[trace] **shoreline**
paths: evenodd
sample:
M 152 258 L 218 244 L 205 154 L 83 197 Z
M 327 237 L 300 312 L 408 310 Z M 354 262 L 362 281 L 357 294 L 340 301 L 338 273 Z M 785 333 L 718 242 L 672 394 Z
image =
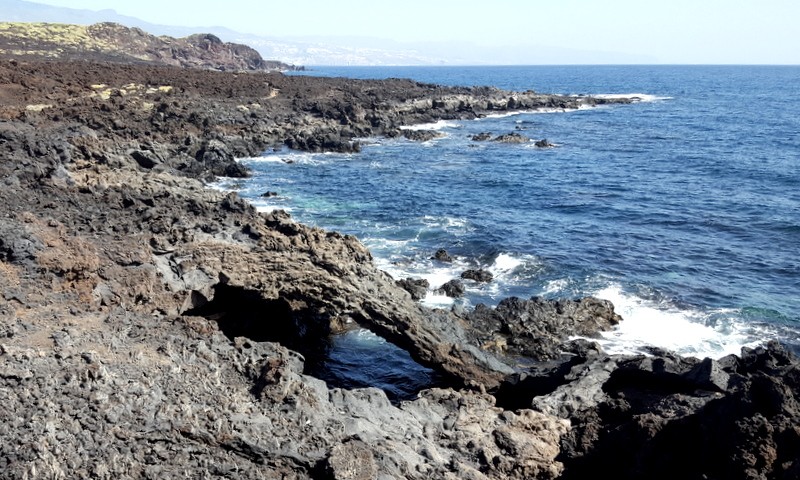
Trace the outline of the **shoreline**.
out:
M 345 478 L 353 458 L 369 477 L 580 478 L 580 474 L 639 462 L 656 473 L 663 458 L 651 458 L 650 447 L 679 445 L 676 456 L 734 430 L 736 441 L 702 464 L 706 473 L 737 471 L 745 460 L 727 456 L 728 449 L 748 452 L 776 472 L 800 468 L 790 427 L 800 416 L 792 404 L 799 380 L 792 375 L 798 360 L 776 344 L 717 361 L 681 358 L 656 350 L 653 357 L 607 355 L 587 341 L 564 343 L 570 333 L 592 335 L 618 321 L 610 304 L 591 299 L 555 301 L 508 299 L 501 306 L 460 315 L 423 309 L 386 274 L 377 269 L 368 250 L 353 237 L 298 224 L 282 212 L 260 213 L 236 195 L 216 192 L 203 183 L 221 174 L 246 175 L 234 159 L 281 145 L 311 151 L 358 152 L 357 137 L 401 135 L 401 125 L 467 118 L 519 109 L 550 108 L 589 102 L 628 103 L 624 99 L 592 100 L 481 88 L 438 87 L 404 80 L 360 81 L 265 74 L 235 74 L 142 65 L 15 61 L 0 65 L 0 136 L 2 199 L 7 208 L 0 220 L 1 313 L 4 438 L 29 446 L 41 440 L 64 447 L 39 451 L 3 451 L 0 466 L 14 478 L 57 467 L 68 475 L 134 477 L 211 469 L 216 477 L 235 470 L 309 478 Z M 303 375 L 303 350 L 352 320 L 409 351 L 416 360 L 446 376 L 452 388 L 434 389 L 394 407 L 379 390 L 329 390 L 322 381 Z M 539 361 L 531 369 L 516 372 L 509 358 L 519 355 Z M 773 433 L 754 425 L 736 424 L 739 418 L 763 418 Z M 765 391 L 779 399 L 765 405 L 753 401 Z M 776 447 L 774 458 L 757 446 L 763 442 Z M 695 435 L 708 422 L 721 428 Z M 114 454 L 124 459 L 116 465 L 103 461 Z M 642 419 L 653 419 L 655 427 L 646 429 Z M 81 452 L 103 452 L 92 459 Z

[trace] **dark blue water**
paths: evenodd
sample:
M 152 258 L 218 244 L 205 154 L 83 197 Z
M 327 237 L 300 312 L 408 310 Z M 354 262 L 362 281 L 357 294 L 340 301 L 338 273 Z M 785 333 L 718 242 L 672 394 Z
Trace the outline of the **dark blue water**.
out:
M 646 101 L 637 104 L 557 113 L 533 113 L 437 125 L 446 137 L 422 144 L 403 140 L 370 139 L 361 155 L 314 155 L 285 152 L 245 161 L 257 174 L 240 192 L 264 208 L 285 208 L 300 221 L 356 235 L 371 248 L 379 265 L 396 277 L 426 277 L 436 287 L 469 267 L 481 266 L 494 272 L 497 280 L 487 285 L 469 284 L 465 304 L 494 303 L 509 295 L 563 297 L 594 295 L 611 299 L 625 319 L 620 330 L 607 335 L 606 349 L 626 352 L 651 343 L 689 354 L 719 356 L 773 338 L 800 345 L 800 113 L 800 67 L 611 66 L 559 67 L 457 67 L 325 68 L 311 74 L 371 78 L 402 77 L 449 85 L 491 85 L 508 89 L 573 94 L 647 94 Z M 534 139 L 546 138 L 560 146 L 551 149 L 473 141 L 468 137 L 482 131 L 497 135 L 515 131 Z M 457 257 L 454 265 L 439 264 L 429 258 L 440 247 Z M 430 293 L 426 304 L 448 307 L 450 300 Z M 265 201 L 257 196 L 267 189 L 281 195 Z

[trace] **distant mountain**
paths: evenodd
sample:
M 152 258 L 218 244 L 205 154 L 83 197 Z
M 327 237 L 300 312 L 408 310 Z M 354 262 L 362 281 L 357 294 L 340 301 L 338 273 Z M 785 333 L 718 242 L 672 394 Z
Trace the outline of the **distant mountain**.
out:
M 97 11 L 59 7 L 20 0 L 0 0 L 0 21 L 13 22 L 42 22 L 87 25 L 104 22 L 114 22 L 128 26 L 141 28 L 152 33 L 157 33 L 148 29 L 149 24 L 134 17 L 130 17 L 117 14 L 113 9 Z M 184 36 L 197 31 L 178 35 Z
M 177 39 L 167 36 L 155 36 L 135 27 L 128 27 L 112 22 L 97 23 L 88 26 L 56 23 L 1 22 L 0 27 L 0 57 L 29 58 L 89 59 L 93 60 L 163 64 L 183 67 L 241 71 L 248 70 L 268 71 L 289 69 L 294 67 L 273 61 L 265 61 L 257 51 L 246 45 L 222 42 L 219 38 L 211 34 L 196 34 Z

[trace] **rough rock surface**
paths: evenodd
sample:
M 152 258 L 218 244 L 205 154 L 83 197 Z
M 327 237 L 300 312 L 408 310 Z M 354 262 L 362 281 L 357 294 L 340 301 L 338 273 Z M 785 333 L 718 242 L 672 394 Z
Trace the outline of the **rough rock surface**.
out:
M 456 298 L 463 297 L 465 293 L 465 287 L 463 283 L 458 279 L 454 279 L 447 282 L 441 286 L 435 292 L 440 293 L 452 298 Z
M 678 357 L 665 351 L 653 350 L 650 356 L 612 357 L 584 345 L 576 348 L 579 353 L 567 362 L 547 371 L 518 376 L 511 384 L 502 387 L 497 399 L 511 403 L 569 419 L 573 428 L 562 440 L 561 459 L 567 466 L 562 478 L 579 479 L 605 472 L 614 472 L 615 478 L 632 479 L 644 478 L 773 479 L 797 478 L 800 473 L 800 421 L 798 359 L 774 341 L 765 347 L 744 350 L 740 357 L 730 356 L 717 360 Z
M 555 478 L 563 468 L 556 460 L 560 437 L 568 431 L 568 422 L 529 410 L 510 413 L 494 406 L 491 395 L 431 389 L 414 401 L 392 406 L 382 391 L 371 389 L 349 391 L 329 388 L 322 381 L 303 375 L 301 356 L 275 343 L 251 341 L 241 337 L 228 339 L 215 322 L 196 317 L 169 318 L 130 312 L 117 308 L 93 317 L 17 319 L 18 331 L 0 346 L 0 434 L 5 441 L 0 448 L 0 465 L 4 478 L 87 478 L 206 477 L 287 478 L 329 478 L 461 478 L 464 471 L 476 478 Z
M 407 278 L 397 281 L 398 286 L 399 286 L 408 292 L 414 300 L 422 300 L 427 294 L 428 289 L 430 285 L 429 281 L 425 279 L 419 279 Z
M 451 263 L 453 260 L 452 256 L 444 249 L 438 249 L 431 258 L 438 261 L 446 263 Z
M 531 142 L 531 139 L 519 133 L 514 132 L 501 135 L 494 138 L 493 141 L 501 143 L 519 144 Z
M 608 330 L 622 320 L 615 312 L 611 302 L 590 297 L 578 300 L 548 300 L 536 297 L 526 300 L 512 297 L 502 300 L 494 309 L 479 303 L 472 312 L 467 313 L 465 320 L 478 335 L 482 344 L 497 351 L 539 360 L 560 358 L 562 345 L 570 336 L 596 336 L 599 332 Z
M 461 273 L 461 278 L 466 279 L 472 280 L 481 283 L 487 283 L 492 281 L 494 277 L 490 271 L 482 269 L 470 269 L 465 271 Z
M 493 135 L 489 132 L 482 132 L 471 136 L 470 139 L 477 142 L 487 141 L 491 139 Z
M 443 136 L 443 134 L 434 130 L 422 130 L 402 129 L 402 136 L 410 140 L 421 142 L 425 142 L 430 141 Z

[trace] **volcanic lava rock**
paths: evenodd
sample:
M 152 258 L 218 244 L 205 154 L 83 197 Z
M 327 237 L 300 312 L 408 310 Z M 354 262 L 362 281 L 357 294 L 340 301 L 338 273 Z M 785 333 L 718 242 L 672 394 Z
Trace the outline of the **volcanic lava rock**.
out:
M 431 286 L 427 279 L 421 279 L 405 278 L 407 279 L 398 280 L 396 284 L 408 292 L 414 300 L 420 300 L 426 297 L 428 288 Z
M 489 132 L 483 132 L 470 136 L 470 138 L 474 141 L 479 142 L 491 140 L 492 136 L 493 135 Z
M 494 142 L 514 144 L 518 144 L 527 143 L 531 141 L 531 139 L 525 136 L 515 132 L 501 135 L 493 139 Z
M 561 345 L 571 336 L 596 336 L 600 332 L 611 328 L 622 320 L 614 311 L 613 305 L 607 301 L 589 297 L 578 300 L 549 300 L 536 297 L 526 300 L 513 297 L 502 300 L 494 309 L 481 304 L 477 305 L 473 312 L 466 315 L 466 320 L 486 342 L 499 336 L 504 337 L 504 351 L 539 360 L 559 358 Z
M 464 285 L 459 279 L 454 279 L 449 281 L 437 289 L 436 292 L 444 294 L 449 297 L 454 298 L 458 298 L 463 297 L 465 293 L 465 289 Z
M 403 129 L 402 132 L 402 136 L 410 140 L 420 142 L 425 142 L 433 140 L 437 138 L 441 138 L 443 134 L 434 130 Z
M 487 283 L 492 281 L 494 277 L 492 273 L 486 270 L 482 269 L 470 269 L 465 271 L 461 273 L 461 278 L 465 279 L 469 279 L 481 283 Z
M 453 259 L 449 253 L 444 249 L 438 249 L 434 254 L 432 258 L 438 261 L 446 263 L 450 263 L 454 260 Z

